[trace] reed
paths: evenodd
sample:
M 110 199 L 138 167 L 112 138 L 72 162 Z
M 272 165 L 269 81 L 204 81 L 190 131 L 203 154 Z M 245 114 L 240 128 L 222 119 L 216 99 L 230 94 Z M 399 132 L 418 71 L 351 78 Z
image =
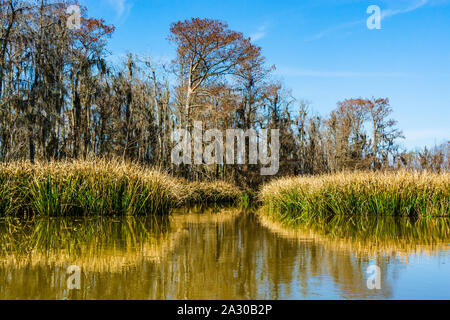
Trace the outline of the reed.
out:
M 348 219 L 352 216 L 382 216 L 437 217 L 448 217 L 450 213 L 450 173 L 439 174 L 426 172 L 417 172 L 401 171 L 399 172 L 360 172 L 331 174 L 315 177 L 295 177 L 279 179 L 264 186 L 260 192 L 260 199 L 264 205 L 264 214 L 273 219 L 287 225 L 311 225 L 317 222 L 335 222 L 341 219 Z
M 242 192 L 235 186 L 229 183 L 223 181 L 203 182 L 194 182 L 188 183 L 183 179 L 177 179 L 173 191 L 177 200 L 178 206 L 194 205 L 199 204 L 234 204 L 240 199 Z
M 239 189 L 225 182 L 197 183 L 189 183 L 183 180 L 174 178 L 166 174 L 134 164 L 117 161 L 96 160 L 96 161 L 50 162 L 32 164 L 25 162 L 4 163 L 0 164 L 0 216 L 19 215 L 46 215 L 50 216 L 79 215 L 159 215 L 168 214 L 171 208 L 189 203 L 235 201 L 240 197 Z

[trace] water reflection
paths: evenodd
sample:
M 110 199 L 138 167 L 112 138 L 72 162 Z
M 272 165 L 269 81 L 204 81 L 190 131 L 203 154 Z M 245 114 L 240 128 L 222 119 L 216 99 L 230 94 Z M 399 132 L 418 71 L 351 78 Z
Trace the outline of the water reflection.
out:
M 168 218 L 103 218 L 70 220 L 42 219 L 31 221 L 10 220 L 0 223 L 0 299 L 267 299 L 331 299 L 450 298 L 450 263 L 449 242 L 444 234 L 443 240 L 424 243 L 416 239 L 396 243 L 386 241 L 361 241 L 354 239 L 341 240 L 320 236 L 315 233 L 294 234 L 267 222 L 261 223 L 256 215 L 226 208 L 218 212 L 179 212 Z M 376 264 L 381 268 L 382 290 L 368 290 L 367 285 L 367 267 Z M 68 277 L 67 268 L 71 265 L 81 266 L 81 290 L 68 290 L 66 281 Z

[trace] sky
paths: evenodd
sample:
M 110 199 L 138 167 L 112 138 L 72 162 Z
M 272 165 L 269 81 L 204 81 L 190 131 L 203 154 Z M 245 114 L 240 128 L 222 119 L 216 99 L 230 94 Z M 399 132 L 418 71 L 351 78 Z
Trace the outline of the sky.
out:
M 120 60 L 128 51 L 152 57 L 155 62 L 168 62 L 175 57 L 175 47 L 167 41 L 171 23 L 195 17 L 217 19 L 227 22 L 231 30 L 242 32 L 261 47 L 268 63 L 277 67 L 274 78 L 283 82 L 297 100 L 307 100 L 315 113 L 325 116 L 336 107 L 337 102 L 349 98 L 364 98 L 381 97 L 390 99 L 393 115 L 406 138 L 399 143 L 405 148 L 413 149 L 440 144 L 450 139 L 450 0 L 269 0 L 230 0 L 224 1 L 202 0 L 80 0 L 88 9 L 89 17 L 103 17 L 108 24 L 114 24 L 117 29 L 107 45 L 113 59 Z M 373 4 L 381 9 L 381 29 L 369 29 L 366 24 L 371 15 L 367 10 Z

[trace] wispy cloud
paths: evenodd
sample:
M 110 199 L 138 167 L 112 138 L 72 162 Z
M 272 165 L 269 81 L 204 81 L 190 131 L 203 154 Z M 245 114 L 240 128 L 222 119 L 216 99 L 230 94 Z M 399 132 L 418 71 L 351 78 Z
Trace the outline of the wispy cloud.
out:
M 387 9 L 381 11 L 381 19 L 389 18 L 394 16 L 411 12 L 421 8 L 430 3 L 430 0 L 417 0 L 406 8 L 394 9 Z M 358 25 L 362 25 L 366 23 L 367 19 L 362 19 L 345 23 L 331 27 L 320 32 L 304 40 L 307 41 L 311 41 L 323 38 L 324 37 L 331 33 Z
M 356 25 L 365 23 L 366 22 L 365 18 L 364 20 L 361 20 L 349 22 L 334 26 L 324 30 L 316 34 L 311 37 L 305 39 L 306 42 L 320 39 L 326 36 L 331 33 L 333 33 L 339 30 L 345 29 Z
M 406 8 L 400 9 L 392 9 L 382 10 L 381 17 L 382 19 L 390 17 L 397 15 L 406 13 L 414 11 L 424 6 L 430 2 L 429 0 L 421 0 Z
M 380 77 L 384 78 L 391 77 L 409 77 L 412 75 L 407 73 L 395 72 L 364 72 L 342 71 L 333 71 L 313 70 L 303 69 L 289 68 L 285 68 L 281 67 L 276 69 L 275 73 L 280 76 L 293 77 L 310 77 L 333 78 L 367 78 Z

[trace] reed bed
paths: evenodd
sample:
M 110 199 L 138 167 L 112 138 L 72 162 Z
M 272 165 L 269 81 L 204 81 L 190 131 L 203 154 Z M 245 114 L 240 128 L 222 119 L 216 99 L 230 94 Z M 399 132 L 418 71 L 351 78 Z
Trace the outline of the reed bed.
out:
M 392 216 L 399 217 L 403 216 L 416 217 L 450 217 L 450 173 L 439 174 L 426 172 L 417 172 L 401 171 L 399 172 L 360 172 L 331 174 L 315 177 L 295 177 L 279 179 L 264 186 L 260 192 L 260 199 L 264 206 L 264 214 L 273 219 L 287 225 L 307 224 L 312 225 L 318 221 L 339 223 L 340 219 L 348 219 L 352 216 Z
M 116 161 L 98 160 L 94 161 L 52 162 L 31 164 L 28 162 L 0 163 L 0 216 L 19 215 L 45 215 L 50 216 L 79 215 L 157 215 L 168 214 L 171 208 L 189 203 L 235 201 L 239 199 L 240 195 L 239 189 L 225 182 L 197 183 L 189 183 L 183 180 L 174 178 L 157 170 L 148 169 L 135 164 Z

